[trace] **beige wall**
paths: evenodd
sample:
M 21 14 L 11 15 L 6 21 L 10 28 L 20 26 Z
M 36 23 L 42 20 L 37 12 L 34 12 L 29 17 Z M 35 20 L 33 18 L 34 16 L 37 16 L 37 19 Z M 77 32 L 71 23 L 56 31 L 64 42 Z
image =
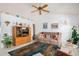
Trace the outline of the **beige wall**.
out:
M 65 3 L 61 4 L 57 3 L 59 4 L 48 4 L 48 8 L 50 12 L 51 13 L 45 13 L 44 11 L 42 15 L 39 15 L 38 12 L 32 13 L 30 12 L 34 10 L 36 10 L 31 6 L 34 5 L 39 6 L 39 4 L 0 4 L 0 11 L 3 12 L 1 11 L 5 12 L 9 12 L 8 13 L 15 16 L 17 14 L 21 16 L 19 17 L 23 17 L 26 18 L 25 20 L 21 20 L 22 21 L 26 22 L 24 21 L 29 18 L 30 19 L 34 22 L 36 27 L 35 26 L 36 34 L 40 33 L 39 32 L 45 31 L 49 32 L 47 31 L 54 32 L 52 31 L 57 32 L 62 32 L 62 34 L 61 41 L 65 41 L 64 42 L 71 37 L 70 33 L 71 35 L 71 27 L 75 25 L 79 24 L 79 4 L 71 4 L 73 3 L 70 4 L 66 3 L 68 4 L 63 4 Z M 54 23 L 58 23 L 59 24 L 59 28 L 57 29 L 51 29 L 51 24 Z M 49 23 L 48 24 L 48 29 L 44 30 L 42 27 L 42 24 L 45 22 Z M 12 18 L 14 17 L 10 18 L 13 19 L 9 21 L 14 22 L 15 18 L 16 17 Z M 68 24 L 65 24 L 65 20 L 67 23 Z M 4 26 L 3 31 L 5 27 L 6 26 Z
M 18 17 L 17 17 L 3 13 L 1 15 L 1 34 L 0 41 L 3 40 L 3 35 L 6 33 L 11 36 L 12 36 L 12 27 L 16 25 L 16 22 L 24 24 L 25 22 L 27 26 L 30 25 L 31 29 L 31 33 L 33 37 L 33 26 L 32 28 L 33 24 L 32 26 L 33 22 L 32 21 Z M 5 21 L 9 21 L 11 23 L 7 26 L 6 26 Z M 1 46 L 2 47 L 3 47 L 2 43 Z

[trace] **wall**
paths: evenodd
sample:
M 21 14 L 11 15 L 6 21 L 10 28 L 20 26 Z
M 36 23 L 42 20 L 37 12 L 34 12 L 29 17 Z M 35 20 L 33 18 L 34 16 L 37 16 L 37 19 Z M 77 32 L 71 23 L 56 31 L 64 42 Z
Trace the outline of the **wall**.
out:
M 37 5 L 38 7 L 39 3 L 38 5 L 36 4 L 25 4 L 27 3 L 23 4 L 19 4 L 15 3 L 17 4 L 0 4 L 0 11 L 8 12 L 14 15 L 19 14 L 19 15 L 25 17 L 26 18 L 30 18 L 34 21 L 36 28 L 35 26 L 36 34 L 38 34 L 40 32 L 45 31 L 46 32 L 50 31 L 51 32 L 55 31 L 56 32 L 62 32 L 62 35 L 61 40 L 64 41 L 65 41 L 71 37 L 71 27 L 75 25 L 79 24 L 79 15 L 75 15 L 75 14 L 79 14 L 79 4 L 66 3 L 66 4 L 57 3 L 53 4 L 48 4 L 48 11 L 49 9 L 50 13 L 45 13 L 45 12 L 41 15 L 38 14 L 38 12 L 32 13 L 30 12 L 36 9 L 32 8 L 32 5 Z M 51 26 L 50 28 L 51 23 L 55 23 L 53 22 L 59 23 L 59 28 L 57 29 L 51 29 Z M 19 20 L 21 19 L 8 15 L 10 16 L 8 17 L 12 20 L 9 21 L 14 22 L 16 21 L 21 22 Z M 42 25 L 45 21 L 46 22 L 48 23 L 48 29 L 45 29 L 47 30 L 42 29 Z M 11 31 L 9 30 L 5 30 L 6 33 L 6 31 L 9 32 L 10 35 Z M 11 29 L 12 25 L 7 26 Z M 4 28 L 2 30 L 6 29 L 4 24 Z M 67 23 L 66 25 L 65 21 L 66 19 Z M 24 20 L 23 20 L 21 21 L 26 21 Z M 2 17 L 4 17 L 3 15 Z
M 1 39 L 1 27 L 0 29 L 0 41 Z M 1 48 L 1 44 L 0 42 L 0 46 Z
M 1 42 L 1 15 L 0 17 L 0 40 Z M 1 47 L 1 43 L 0 42 L 0 47 Z
M 73 25 L 77 25 L 77 24 L 79 21 L 78 20 L 78 16 L 76 15 L 67 15 L 61 14 L 63 15 L 59 14 L 51 14 L 53 15 L 47 14 L 49 15 L 40 15 L 35 17 L 35 19 L 33 16 L 33 19 L 36 25 L 36 29 L 34 30 L 36 30 L 36 34 L 38 34 L 40 32 L 61 32 L 62 33 L 61 40 L 64 44 L 65 43 L 67 39 L 68 40 L 70 37 L 71 39 L 71 29 Z M 51 24 L 54 23 L 58 23 L 59 24 L 59 28 L 57 29 L 51 29 Z M 43 23 L 46 23 L 44 22 L 48 23 L 48 29 L 43 29 Z
M 18 23 L 26 23 L 26 25 L 29 25 L 30 24 L 31 27 L 32 27 L 32 21 L 26 19 L 20 18 L 20 17 L 13 16 L 8 14 L 3 13 L 1 14 L 1 39 L 0 40 L 3 40 L 3 35 L 4 33 L 7 33 L 8 35 L 12 36 L 12 27 L 15 26 L 16 23 L 17 21 Z M 10 21 L 10 24 L 8 26 L 6 26 L 5 21 Z M 31 28 L 31 32 L 32 32 L 33 28 Z M 3 47 L 3 44 L 1 44 L 1 47 Z M 31 33 L 32 35 L 33 33 Z
M 35 15 L 37 16 L 31 15 L 30 17 L 34 23 L 35 25 L 35 31 L 36 29 L 35 33 L 38 34 L 40 32 L 61 32 L 62 34 L 61 38 L 61 42 L 65 43 L 67 39 L 68 40 L 71 36 L 71 30 L 72 26 L 79 24 L 79 19 L 78 21 L 79 17 L 78 18 L 79 15 L 72 15 L 58 14 L 47 14 L 45 15 Z M 5 32 L 9 34 L 10 35 L 12 35 L 12 27 L 16 21 L 17 22 L 21 23 L 19 22 L 28 23 L 26 24 L 31 23 L 29 24 L 33 23 L 31 21 L 29 22 L 25 19 L 14 17 L 16 16 L 7 15 L 3 13 L 2 15 L 1 13 L 1 18 L 2 22 L 1 20 L 2 25 L 1 28 L 2 26 L 1 34 L 5 33 Z M 51 24 L 54 23 L 58 23 L 59 24 L 59 28 L 57 29 L 51 29 Z M 6 25 L 4 23 L 5 20 L 9 20 L 11 22 L 9 26 L 7 28 Z M 43 29 L 43 23 L 44 23 L 47 22 L 48 24 L 48 29 Z M 1 38 L 2 40 L 2 35 Z M 6 30 L 5 31 L 5 29 L 6 29 Z M 2 46 L 2 45 L 1 44 L 1 46 Z

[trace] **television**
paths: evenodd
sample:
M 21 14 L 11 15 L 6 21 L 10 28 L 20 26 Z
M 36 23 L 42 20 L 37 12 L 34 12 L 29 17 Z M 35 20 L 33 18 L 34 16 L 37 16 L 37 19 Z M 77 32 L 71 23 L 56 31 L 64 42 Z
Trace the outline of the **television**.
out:
M 16 30 L 16 36 L 19 37 L 27 37 L 25 36 L 29 35 L 29 28 L 28 27 L 22 28 L 24 27 L 17 27 Z

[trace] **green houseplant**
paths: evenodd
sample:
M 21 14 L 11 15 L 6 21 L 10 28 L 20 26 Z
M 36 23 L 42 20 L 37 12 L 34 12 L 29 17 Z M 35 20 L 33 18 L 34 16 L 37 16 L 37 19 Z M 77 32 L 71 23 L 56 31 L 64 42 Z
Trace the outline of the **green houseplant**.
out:
M 9 48 L 10 46 L 11 48 L 12 43 L 12 39 L 6 32 L 3 37 L 4 40 L 2 42 L 4 43 L 5 47 Z
M 71 39 L 72 39 L 74 44 L 76 44 L 79 39 L 79 34 L 77 34 L 77 30 L 76 30 L 75 26 L 73 26 L 72 31 L 72 35 Z

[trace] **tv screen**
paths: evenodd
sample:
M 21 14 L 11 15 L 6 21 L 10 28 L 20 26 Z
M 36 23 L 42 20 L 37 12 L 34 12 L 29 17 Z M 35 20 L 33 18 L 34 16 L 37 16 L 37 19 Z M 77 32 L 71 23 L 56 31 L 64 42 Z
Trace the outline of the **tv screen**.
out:
M 22 34 L 29 34 L 29 29 L 27 27 L 26 29 L 22 29 Z
M 16 34 L 17 32 L 17 37 L 24 37 L 28 35 L 29 35 L 29 28 L 25 27 L 27 28 L 18 28 Z

